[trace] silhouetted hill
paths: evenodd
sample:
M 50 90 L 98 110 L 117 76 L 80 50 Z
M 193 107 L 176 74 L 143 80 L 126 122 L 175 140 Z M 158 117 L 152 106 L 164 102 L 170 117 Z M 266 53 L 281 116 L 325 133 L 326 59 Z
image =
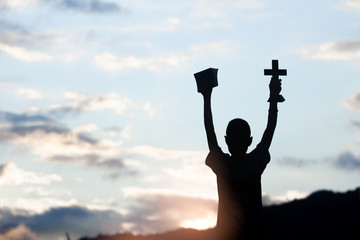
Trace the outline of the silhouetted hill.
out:
M 324 190 L 315 192 L 304 199 L 296 200 L 286 203 L 278 205 L 270 206 L 264 208 L 265 231 L 266 239 L 273 240 L 281 240 L 285 239 L 300 240 L 304 239 L 308 240 L 317 239 L 352 239 L 356 240 L 360 239 L 360 188 L 344 193 L 336 193 Z M 190 240 L 209 239 L 212 234 L 212 229 L 208 230 L 200 231 L 192 229 L 179 229 L 179 230 L 167 232 L 167 233 L 144 236 L 135 236 L 131 234 L 119 234 L 111 236 L 101 235 L 95 238 L 82 238 L 79 240 Z
M 355 190 L 344 193 L 336 193 L 324 190 L 315 192 L 304 199 L 294 201 L 276 206 L 265 207 L 264 212 L 267 235 L 269 239 L 360 239 L 360 233 L 359 229 L 360 223 L 360 187 Z

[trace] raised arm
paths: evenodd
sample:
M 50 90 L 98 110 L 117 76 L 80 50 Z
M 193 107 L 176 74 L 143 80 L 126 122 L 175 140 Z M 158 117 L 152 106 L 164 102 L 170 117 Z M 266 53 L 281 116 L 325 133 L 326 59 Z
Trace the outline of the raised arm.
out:
M 266 148 L 267 150 L 270 147 L 274 133 L 276 127 L 277 121 L 278 110 L 277 106 L 277 102 L 278 96 L 281 90 L 281 79 L 277 80 L 277 79 L 272 78 L 269 86 L 270 92 L 269 106 L 268 117 L 267 125 L 261 140 L 260 144 Z
M 202 93 L 204 100 L 204 121 L 207 138 L 208 146 L 210 151 L 212 151 L 218 148 L 218 144 L 214 128 L 213 121 L 211 106 L 211 98 L 212 88 L 211 88 L 207 91 Z

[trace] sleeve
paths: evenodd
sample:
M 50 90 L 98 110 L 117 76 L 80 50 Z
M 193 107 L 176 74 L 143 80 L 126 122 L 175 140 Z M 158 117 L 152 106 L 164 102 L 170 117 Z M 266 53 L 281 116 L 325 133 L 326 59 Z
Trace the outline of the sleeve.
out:
M 220 147 L 219 147 L 214 150 L 210 151 L 206 158 L 206 162 L 205 160 L 206 165 L 210 167 L 215 174 L 217 175 L 225 173 L 226 170 L 225 159 L 227 155 L 222 151 Z
M 269 162 L 270 162 L 271 158 L 270 154 L 267 148 L 260 143 L 260 145 L 259 143 L 254 151 L 254 160 L 256 172 L 257 172 L 260 174 L 262 174 L 266 167 Z

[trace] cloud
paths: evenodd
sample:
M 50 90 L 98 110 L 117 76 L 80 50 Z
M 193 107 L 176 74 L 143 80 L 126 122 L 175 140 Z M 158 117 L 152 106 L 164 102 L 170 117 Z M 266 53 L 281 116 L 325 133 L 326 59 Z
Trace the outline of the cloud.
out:
M 335 159 L 334 163 L 335 167 L 348 171 L 360 171 L 360 156 L 357 156 L 350 152 L 347 151 L 342 153 Z
M 1 221 L 0 232 L 5 232 L 22 224 L 35 233 L 45 239 L 54 239 L 55 236 L 62 236 L 64 231 L 68 231 L 73 239 L 84 235 L 93 236 L 100 233 L 113 234 L 119 232 L 131 231 L 137 233 L 146 234 L 166 231 L 184 226 L 190 227 L 190 223 L 195 224 L 202 220 L 202 224 L 207 221 L 208 227 L 212 227 L 216 223 L 217 203 L 216 199 L 209 199 L 180 194 L 173 191 L 166 191 L 154 189 L 127 189 L 125 193 L 126 198 L 131 202 L 126 208 L 126 212 L 110 210 L 97 210 L 82 206 L 77 205 L 62 207 L 53 207 L 43 212 L 34 214 L 27 211 L 14 211 L 13 209 L 3 208 L 0 214 Z
M 122 9 L 118 4 L 110 2 L 106 2 L 98 0 L 52 0 L 57 3 L 55 4 L 58 6 L 63 9 L 81 12 L 88 13 L 95 13 L 99 14 L 110 13 L 118 12 L 122 11 Z M 43 0 L 46 1 L 48 0 Z
M 355 60 L 360 59 L 360 39 L 355 38 L 353 39 L 349 39 L 329 42 L 321 44 L 315 47 L 309 47 L 299 48 L 297 51 L 306 57 L 311 59 L 324 60 L 331 60 L 342 61 Z
M 63 104 L 59 104 L 51 106 L 51 114 L 60 115 L 60 116 L 67 113 L 79 113 L 87 111 L 102 111 L 107 109 L 111 110 L 117 114 L 122 115 L 125 111 L 131 107 L 136 107 L 138 106 L 128 98 L 120 95 L 116 93 L 111 93 L 95 96 L 88 96 L 88 95 L 76 92 L 66 92 L 64 95 L 65 99 L 69 99 L 70 102 Z
M 47 95 L 37 90 L 32 88 L 26 87 L 12 83 L 5 82 L 1 82 L 3 83 L 0 83 L 0 88 L 4 89 L 4 91 L 8 92 L 12 92 L 18 96 L 28 99 L 33 100 L 37 100 L 44 99 L 46 96 Z M 35 109 L 34 106 L 33 109 Z
M 0 234 L 0 240 L 40 240 L 40 238 L 28 228 L 25 225 L 21 224 L 16 227 L 9 230 L 5 233 L 4 234 Z
M 0 19 L 0 29 L 2 30 L 2 34 L 3 34 L 4 34 L 4 30 L 6 32 L 12 31 L 13 32 L 25 34 L 29 34 L 28 28 L 27 30 L 24 26 L 18 24 L 4 19 Z M 9 35 L 8 37 L 10 37 Z
M 68 163 L 83 162 L 86 166 L 95 167 L 99 167 L 113 170 L 126 168 L 125 167 L 124 163 L 121 158 L 105 158 L 100 155 L 96 154 L 87 154 L 74 156 L 68 155 L 64 155 L 58 154 L 60 155 L 53 155 L 46 160 L 50 161 Z
M 342 106 L 348 110 L 352 111 L 356 110 L 360 110 L 360 94 L 358 93 L 353 93 L 348 99 L 343 102 L 342 101 Z
M 206 155 L 204 155 L 205 151 L 194 151 L 174 150 L 157 147 L 152 146 L 148 145 L 137 145 L 139 146 L 130 147 L 126 150 L 133 155 L 141 155 L 146 157 L 149 158 L 157 160 L 164 160 L 168 161 L 173 160 L 186 159 L 190 160 L 197 159 L 204 159 Z
M 261 1 L 255 0 L 225 0 L 221 1 L 205 0 L 201 0 L 199 1 L 193 1 L 193 7 L 195 10 L 192 16 L 198 17 L 202 18 L 202 17 L 218 19 L 226 17 L 229 12 L 229 6 L 239 14 L 239 11 L 244 10 L 257 10 L 261 9 L 265 6 Z
M 119 71 L 127 69 L 137 69 L 144 68 L 153 71 L 157 72 L 161 69 L 168 69 L 169 67 L 176 68 L 180 66 L 186 62 L 188 58 L 185 54 L 176 53 L 170 54 L 159 53 L 152 57 L 138 57 L 130 55 L 124 56 L 117 55 L 107 52 L 103 52 L 105 53 L 97 54 L 94 58 L 95 64 L 97 67 L 106 71 Z
M 130 223 L 137 223 L 130 230 L 135 232 L 144 233 L 161 232 L 176 228 L 183 227 L 191 222 L 196 223 L 197 220 L 207 221 L 207 227 L 212 227 L 216 224 L 217 206 L 217 200 L 215 199 L 204 198 L 188 195 L 179 194 L 174 191 L 154 189 L 145 189 L 129 188 L 125 190 L 125 197 L 136 201 L 137 203 L 129 208 L 130 212 L 126 219 Z
M 20 96 L 24 96 L 25 98 L 32 99 L 43 99 L 44 97 L 44 95 L 38 91 L 34 89 L 28 88 L 19 87 L 17 90 L 17 92 Z
M 74 204 L 66 206 L 53 207 L 39 213 L 34 213 L 24 210 L 5 208 L 0 212 L 0 217 L 2 221 L 0 227 L 0 232 L 6 232 L 17 227 L 21 224 L 27 227 L 28 231 L 30 231 L 45 239 L 54 239 L 54 237 L 62 236 L 67 230 L 74 239 L 83 236 L 94 236 L 100 233 L 113 234 L 119 232 L 130 231 L 134 233 L 143 234 L 157 233 L 179 228 L 184 227 L 203 229 L 215 226 L 217 215 L 217 198 L 207 198 L 191 195 L 183 194 L 173 190 L 161 189 L 123 188 L 125 198 L 129 204 L 122 209 L 111 199 L 104 201 L 100 199 L 93 200 L 93 204 L 98 205 L 113 205 L 111 210 L 100 207 L 103 209 L 91 209 L 91 208 Z M 298 191 L 288 191 L 284 195 L 278 196 L 263 195 L 264 202 L 273 204 L 305 197 L 307 195 Z
M 27 7 L 30 5 L 31 5 L 35 4 L 39 2 L 39 0 L 1 0 L 0 3 L 0 9 L 6 9 L 4 10 L 11 9 L 16 9 L 20 8 Z
M 290 166 L 298 168 L 309 167 L 307 166 L 318 164 L 330 164 L 337 169 L 341 169 L 349 171 L 355 171 L 360 170 L 360 156 L 359 156 L 348 151 L 344 151 L 334 158 L 327 158 L 320 160 L 307 160 L 294 157 L 285 157 L 281 159 L 278 160 L 278 163 L 283 166 Z M 356 124 L 355 122 L 354 125 Z
M 113 234 L 121 230 L 120 224 L 123 219 L 121 215 L 114 211 L 109 210 L 105 211 L 91 210 L 87 208 L 79 206 L 71 206 L 67 207 L 62 207 L 52 208 L 40 214 L 22 213 L 14 213 L 11 209 L 3 208 L 0 214 L 2 222 L 0 226 L 0 232 L 11 231 L 10 229 L 18 228 L 20 224 L 26 227 L 30 231 L 35 233 L 44 239 L 56 239 L 61 236 L 65 236 L 65 231 L 69 232 L 71 237 L 75 239 L 85 235 L 95 236 L 99 233 L 108 233 Z
M 360 121 L 352 121 L 352 125 L 356 127 L 360 128 Z
M 94 62 L 97 68 L 110 72 L 141 69 L 146 69 L 155 72 L 165 71 L 163 70 L 170 71 L 175 70 L 184 66 L 192 59 L 208 57 L 209 55 L 214 56 L 222 55 L 231 53 L 238 47 L 238 43 L 225 40 L 227 41 L 208 42 L 192 45 L 187 51 L 179 52 L 170 52 L 166 53 L 162 52 L 156 52 L 151 56 L 147 57 L 143 56 L 127 55 L 119 55 L 107 52 L 100 53 L 94 56 Z
M 26 184 L 48 185 L 49 184 L 53 182 L 57 182 L 62 181 L 62 179 L 59 175 L 55 174 L 36 174 L 35 172 L 27 171 L 24 170 L 20 168 L 18 168 L 16 164 L 12 162 L 8 162 L 0 165 L 0 186 L 18 186 Z
M 145 31 L 162 32 L 167 31 L 171 31 L 175 30 L 176 27 L 180 25 L 181 21 L 180 19 L 176 18 L 168 18 L 160 24 L 156 24 L 152 25 L 150 24 L 136 25 L 128 27 L 122 28 L 121 30 L 125 32 L 139 31 L 143 32 Z
M 29 31 L 26 27 L 9 21 L 0 20 L 0 52 L 4 52 L 10 56 L 23 61 L 30 62 L 39 62 L 44 61 L 46 62 L 56 60 L 71 61 L 81 56 L 82 54 L 81 49 L 73 43 L 79 40 L 79 35 L 72 34 L 68 32 L 51 31 L 40 33 L 34 33 L 33 31 Z
M 343 4 L 347 7 L 352 10 L 360 11 L 360 1 L 358 0 L 343 0 Z
M 37 51 L 30 50 L 23 47 L 15 46 L 0 42 L 0 51 L 2 51 L 10 55 L 15 58 L 29 62 L 44 61 L 49 61 L 53 60 L 53 57 L 47 54 Z
M 284 193 L 285 194 L 277 195 L 269 195 L 265 193 L 262 194 L 262 201 L 264 206 L 268 206 L 273 205 L 280 204 L 282 203 L 304 198 L 308 196 L 308 193 L 301 192 L 297 190 L 289 190 Z
M 256 0 L 243 0 L 239 1 L 232 1 L 238 8 L 247 9 L 261 9 L 265 6 L 263 2 Z
M 123 10 L 117 3 L 103 1 L 101 0 L 0 0 L 0 9 L 19 9 L 27 7 L 32 5 L 49 4 L 53 4 L 53 6 L 59 9 L 66 10 L 70 10 L 79 12 L 90 13 L 100 14 L 111 13 L 119 12 Z
M 303 159 L 295 157 L 284 157 L 280 159 L 279 158 L 277 162 L 281 165 L 284 166 L 290 166 L 299 168 L 303 167 L 307 167 L 307 166 L 316 164 L 320 162 L 320 161 L 311 160 L 307 159 Z
M 80 131 L 73 131 L 60 125 L 49 118 L 41 115 L 35 115 L 17 114 L 4 112 L 0 112 L 0 138 L 2 142 L 7 142 L 16 145 L 24 145 L 28 147 L 31 153 L 38 156 L 41 160 L 45 161 L 67 163 L 67 164 L 82 163 L 84 166 L 107 169 L 117 172 L 126 170 L 126 167 L 121 157 L 122 141 L 117 142 L 105 139 L 97 139 L 89 136 Z

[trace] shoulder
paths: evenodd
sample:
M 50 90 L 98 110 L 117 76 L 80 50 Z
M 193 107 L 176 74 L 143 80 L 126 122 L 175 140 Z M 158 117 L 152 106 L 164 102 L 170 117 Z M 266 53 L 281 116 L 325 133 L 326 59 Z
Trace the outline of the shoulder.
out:
M 214 149 L 209 152 L 206 158 L 206 163 L 208 166 L 208 161 L 210 161 L 210 162 L 215 160 L 222 159 L 228 157 L 230 157 L 230 155 L 223 152 L 221 148 L 219 147 L 218 147 Z
M 206 162 L 205 160 L 206 165 L 210 167 L 216 174 L 222 170 L 225 166 L 225 162 L 227 158 L 230 158 L 230 155 L 223 152 L 220 147 L 218 147 L 209 152 L 206 158 Z
M 249 157 L 253 159 L 251 160 L 260 164 L 265 166 L 269 163 L 271 158 L 269 150 L 264 146 L 262 144 L 258 144 L 256 148 L 252 151 L 249 153 Z

